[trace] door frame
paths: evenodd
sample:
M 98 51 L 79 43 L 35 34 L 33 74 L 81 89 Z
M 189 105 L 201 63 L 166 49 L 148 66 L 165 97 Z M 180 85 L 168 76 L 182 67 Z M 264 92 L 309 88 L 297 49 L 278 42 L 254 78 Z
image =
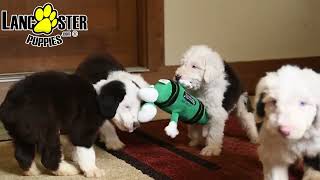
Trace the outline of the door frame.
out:
M 151 71 L 157 71 L 160 67 L 164 65 L 164 0 L 137 0 L 137 7 L 138 17 L 137 21 L 138 33 L 137 38 L 138 36 L 138 63 L 139 65 L 147 68 Z

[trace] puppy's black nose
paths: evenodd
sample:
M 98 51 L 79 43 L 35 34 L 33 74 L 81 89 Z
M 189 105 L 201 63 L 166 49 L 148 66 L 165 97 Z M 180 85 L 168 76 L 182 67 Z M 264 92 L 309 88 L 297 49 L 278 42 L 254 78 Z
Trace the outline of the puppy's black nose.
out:
M 176 76 L 175 74 L 175 80 L 178 81 L 181 79 L 181 75 L 177 74 Z
M 140 123 L 138 122 L 134 122 L 133 125 L 134 129 L 138 128 L 139 126 L 140 128 Z

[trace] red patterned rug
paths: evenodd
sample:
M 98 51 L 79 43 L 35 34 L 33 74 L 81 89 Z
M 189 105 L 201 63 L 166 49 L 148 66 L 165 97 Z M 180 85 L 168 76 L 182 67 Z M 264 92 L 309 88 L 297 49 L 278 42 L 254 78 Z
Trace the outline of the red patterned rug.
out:
M 124 150 L 111 153 L 117 157 L 124 160 L 144 173 L 156 179 L 182 179 L 191 180 L 200 179 L 204 180 L 209 179 L 221 179 L 254 180 L 263 179 L 262 172 L 262 167 L 258 159 L 256 152 L 256 146 L 250 143 L 238 122 L 235 118 L 230 118 L 227 123 L 226 127 L 222 154 L 217 157 L 205 157 L 198 155 L 202 147 L 189 147 L 187 135 L 186 126 L 181 122 L 179 128 L 180 134 L 174 139 L 167 137 L 163 131 L 168 122 L 167 120 L 161 121 L 157 121 L 143 125 L 143 127 L 134 133 L 130 134 L 126 133 L 120 133 L 120 139 L 127 145 Z M 296 180 L 301 179 L 302 170 L 296 168 L 290 168 L 290 180 Z M 99 147 L 104 147 L 101 143 Z

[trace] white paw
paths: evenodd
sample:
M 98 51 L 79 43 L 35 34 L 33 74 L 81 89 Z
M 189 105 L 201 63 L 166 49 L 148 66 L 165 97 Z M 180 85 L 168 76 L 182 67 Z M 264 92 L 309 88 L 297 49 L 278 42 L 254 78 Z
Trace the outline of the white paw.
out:
M 251 137 L 250 140 L 250 142 L 254 144 L 258 144 L 259 142 L 259 138 L 257 137 L 253 137 L 255 138 Z
M 60 176 L 67 176 L 76 175 L 80 173 L 80 171 L 73 165 L 65 161 L 61 161 L 63 162 L 60 162 L 59 167 L 57 171 L 55 171 L 51 172 L 55 175 Z
M 119 150 L 124 148 L 125 146 L 125 144 L 121 141 L 118 139 L 112 139 L 114 140 L 109 140 L 106 142 L 105 143 L 107 149 L 110 150 Z
M 204 147 L 201 151 L 200 154 L 204 156 L 216 156 L 220 155 L 221 151 L 221 148 L 216 148 L 212 146 L 208 146 Z
M 177 123 L 173 122 L 170 122 L 169 124 L 165 129 L 166 134 L 170 137 L 173 138 L 175 138 L 179 133 L 178 129 L 177 128 Z
M 105 176 L 105 171 L 96 167 L 97 168 L 95 168 L 91 170 L 85 171 L 84 174 L 86 177 L 95 178 L 97 178 Z
M 190 81 L 184 80 L 179 80 L 179 83 L 187 89 L 192 89 L 193 87 Z
M 36 176 L 41 174 L 41 172 L 37 167 L 34 161 L 28 171 L 24 171 L 23 174 L 26 176 Z

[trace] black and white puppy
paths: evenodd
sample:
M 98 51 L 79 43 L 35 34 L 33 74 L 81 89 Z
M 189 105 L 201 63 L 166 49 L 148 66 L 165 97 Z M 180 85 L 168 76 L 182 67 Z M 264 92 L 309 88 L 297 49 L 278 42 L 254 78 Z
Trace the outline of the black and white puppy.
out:
M 0 118 L 9 134 L 13 138 L 15 150 L 15 157 L 19 165 L 26 175 L 37 175 L 41 173 L 38 168 L 34 160 L 36 152 L 40 152 L 42 165 L 56 175 L 74 175 L 79 173 L 78 169 L 64 160 L 59 137 L 60 133 L 67 135 L 68 139 L 75 147 L 71 158 L 76 162 L 87 177 L 99 177 L 104 175 L 104 171 L 96 167 L 95 162 L 95 153 L 93 147 L 98 130 L 105 120 L 113 117 L 119 104 L 123 99 L 125 95 L 124 84 L 118 81 L 112 81 L 102 87 L 98 95 L 93 86 L 86 80 L 77 75 L 71 75 L 59 72 L 48 71 L 33 74 L 18 82 L 9 90 L 5 99 L 0 108 Z
M 118 81 L 122 82 L 125 86 L 126 95 L 123 100 L 119 105 L 116 114 L 112 120 L 112 121 L 120 130 L 124 131 L 133 132 L 139 125 L 138 117 L 138 113 L 141 107 L 141 101 L 138 96 L 138 92 L 140 88 L 150 87 L 149 85 L 141 76 L 137 74 L 133 74 L 126 72 L 123 66 L 113 57 L 109 54 L 100 54 L 88 56 L 78 67 L 75 73 L 88 80 L 93 84 L 95 84 L 96 90 L 99 91 L 104 84 L 113 81 Z M 101 139 L 105 144 L 107 149 L 115 150 L 119 150 L 125 146 L 121 141 L 117 135 L 116 130 L 114 126 L 110 121 L 106 121 L 103 125 L 100 130 L 100 135 Z

